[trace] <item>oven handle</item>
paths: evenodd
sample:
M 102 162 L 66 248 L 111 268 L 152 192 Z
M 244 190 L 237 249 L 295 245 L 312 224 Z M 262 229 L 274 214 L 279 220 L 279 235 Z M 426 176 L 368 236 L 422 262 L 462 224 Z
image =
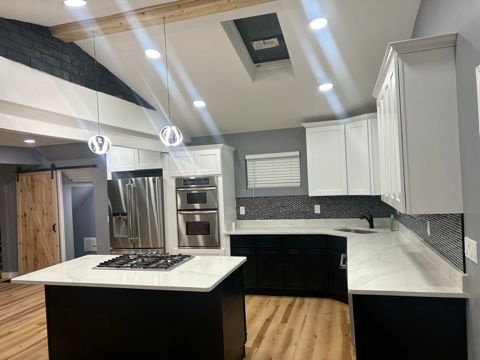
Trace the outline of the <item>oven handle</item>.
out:
M 180 191 L 189 191 L 187 192 L 196 191 L 206 191 L 215 190 L 218 188 L 211 186 L 213 187 L 201 187 L 183 188 L 178 188 L 175 190 Z
M 193 211 L 177 211 L 178 214 L 211 214 L 219 212 L 216 210 L 195 210 Z

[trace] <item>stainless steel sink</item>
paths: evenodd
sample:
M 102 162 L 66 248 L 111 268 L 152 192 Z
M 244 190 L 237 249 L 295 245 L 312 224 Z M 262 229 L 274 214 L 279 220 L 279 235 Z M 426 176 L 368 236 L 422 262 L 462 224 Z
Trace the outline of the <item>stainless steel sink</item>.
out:
M 355 229 L 349 228 L 339 228 L 334 230 L 338 231 L 347 232 L 359 234 L 370 234 L 377 233 L 376 231 L 368 230 Z

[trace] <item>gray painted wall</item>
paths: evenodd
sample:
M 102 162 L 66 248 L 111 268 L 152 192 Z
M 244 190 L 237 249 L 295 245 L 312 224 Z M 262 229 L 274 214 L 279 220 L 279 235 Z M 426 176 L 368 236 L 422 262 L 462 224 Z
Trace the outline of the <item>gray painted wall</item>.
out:
M 23 165 L 40 165 L 43 159 L 39 153 L 35 149 L 29 148 L 16 147 L 4 146 L 0 146 L 0 164 Z
M 301 175 L 302 183 L 300 188 L 255 189 L 255 196 L 297 195 L 308 195 L 306 152 L 306 141 L 305 128 L 292 128 L 286 129 L 234 134 L 220 136 L 194 137 L 191 140 L 191 145 L 201 145 L 218 143 L 222 143 L 233 147 L 237 150 L 234 155 L 235 167 L 235 175 L 236 197 L 249 197 L 253 196 L 253 190 L 246 188 L 246 178 L 245 155 L 281 152 L 300 151 L 301 167 Z
M 75 257 L 74 248 L 73 222 L 72 207 L 72 187 L 73 183 L 70 179 L 63 175 L 62 180 L 63 202 L 64 212 L 63 210 L 64 222 L 65 246 L 66 259 L 69 260 L 73 259 Z
M 17 240 L 16 217 L 16 173 L 15 175 L 16 166 L 0 166 L 0 226 L 2 246 L 2 256 L 3 272 L 15 272 L 18 270 L 17 263 Z
M 476 0 L 422 0 L 415 26 L 413 36 L 418 37 L 458 32 L 456 53 L 457 89 L 460 136 L 464 208 L 465 216 L 465 235 L 480 242 L 480 177 L 480 163 L 479 159 L 480 151 L 479 124 L 475 78 L 475 67 L 480 64 L 480 2 Z M 480 360 L 480 295 L 480 266 L 466 259 L 466 268 L 468 276 L 470 298 L 468 302 L 468 335 L 469 359 Z
M 85 255 L 84 248 L 84 237 L 96 237 L 95 228 L 94 195 L 93 194 L 93 184 L 78 184 L 72 186 L 71 192 L 72 200 L 73 233 L 75 253 L 75 257 L 79 257 Z

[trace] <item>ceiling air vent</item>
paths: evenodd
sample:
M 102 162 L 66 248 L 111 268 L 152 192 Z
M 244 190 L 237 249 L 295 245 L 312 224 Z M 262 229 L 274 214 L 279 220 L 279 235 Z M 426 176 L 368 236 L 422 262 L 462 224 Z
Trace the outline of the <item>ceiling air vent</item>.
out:
M 253 81 L 256 81 L 266 76 L 271 75 L 271 72 L 283 72 L 293 76 L 293 72 L 287 47 L 281 27 L 276 13 L 267 14 L 223 22 L 222 24 L 237 53 L 246 69 Z

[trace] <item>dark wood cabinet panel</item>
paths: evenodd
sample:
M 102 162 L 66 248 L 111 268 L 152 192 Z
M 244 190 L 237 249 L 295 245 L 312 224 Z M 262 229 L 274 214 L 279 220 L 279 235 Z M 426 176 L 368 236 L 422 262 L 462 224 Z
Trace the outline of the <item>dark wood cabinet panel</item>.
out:
M 326 249 L 308 249 L 306 255 L 307 276 L 307 280 L 306 287 L 309 290 L 326 292 L 330 291 L 330 259 L 329 254 L 330 250 Z
M 401 360 L 408 359 L 467 360 L 466 308 L 466 299 L 436 298 L 400 296 L 353 295 L 353 304 L 356 350 L 357 360 L 384 359 Z
M 256 249 L 257 269 L 257 287 L 264 289 L 283 289 L 283 264 L 282 247 L 261 247 Z
M 342 269 L 340 264 L 341 260 L 342 254 L 346 254 L 346 251 L 330 250 L 330 286 L 331 290 L 337 299 L 347 302 L 348 297 L 347 274 L 346 269 Z
M 284 253 L 284 262 L 285 266 L 284 271 L 284 288 L 287 289 L 298 290 L 302 290 L 306 288 L 307 281 L 306 272 L 306 250 L 298 248 L 285 248 Z
M 231 256 L 243 256 L 247 258 L 246 262 L 243 266 L 243 272 L 244 284 L 246 289 L 253 289 L 257 287 L 257 281 L 256 276 L 257 272 L 256 267 L 256 255 L 254 247 L 233 247 L 231 250 Z
M 231 236 L 231 254 L 234 255 L 247 257 L 247 262 L 244 267 L 244 274 L 245 288 L 251 292 L 296 295 L 321 296 L 330 296 L 347 303 L 347 284 L 346 271 L 339 268 L 341 254 L 346 252 L 346 239 L 328 235 L 249 235 L 248 236 Z

